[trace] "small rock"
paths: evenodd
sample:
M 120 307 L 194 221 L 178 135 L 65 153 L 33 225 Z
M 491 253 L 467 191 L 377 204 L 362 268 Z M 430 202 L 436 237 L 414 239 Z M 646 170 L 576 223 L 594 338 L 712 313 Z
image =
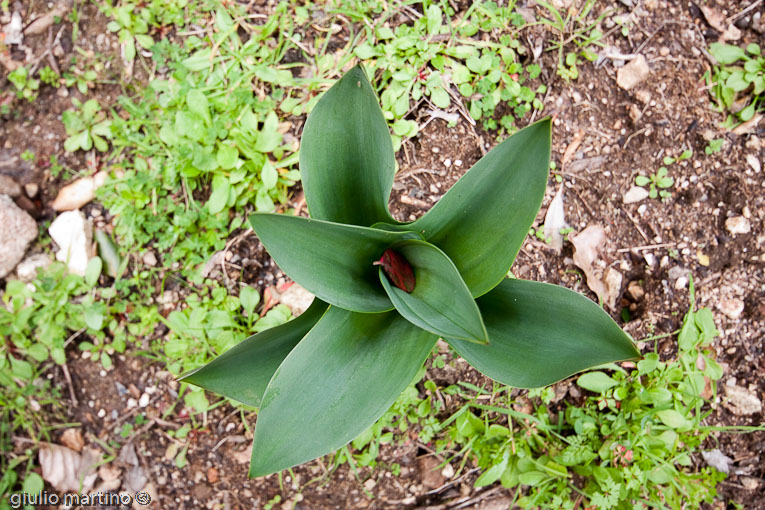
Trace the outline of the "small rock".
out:
M 207 479 L 209 483 L 214 484 L 218 482 L 219 478 L 219 474 L 217 469 L 213 467 L 209 467 L 207 471 Z
M 739 318 L 744 310 L 745 305 L 743 301 L 737 298 L 724 298 L 717 304 L 718 309 L 731 319 L 735 320 Z
M 139 399 L 138 402 L 139 407 L 143 408 L 148 406 L 150 399 L 149 395 L 145 393 L 143 393 Z
M 33 218 L 15 204 L 11 198 L 4 194 L 0 194 L 0 278 L 4 277 L 13 270 L 16 265 L 22 260 L 28 246 L 37 236 L 37 225 Z
M 640 285 L 637 281 L 631 281 L 627 287 L 627 294 L 631 297 L 633 301 L 640 301 L 644 297 L 645 293 L 644 289 Z
M 652 96 L 651 95 L 647 90 L 642 90 L 642 89 L 635 92 L 635 96 L 640 102 L 644 104 L 648 104 L 650 101 Z
M 34 281 L 37 276 L 37 270 L 40 268 L 47 268 L 52 262 L 48 255 L 43 253 L 39 253 L 37 254 L 33 254 L 27 257 L 16 266 L 16 275 L 18 279 L 26 283 Z
M 137 401 L 133 398 L 129 398 L 127 401 L 126 405 L 127 409 L 131 409 L 137 406 Z
M 669 280 L 675 281 L 681 277 L 684 277 L 688 275 L 688 270 L 682 267 L 678 266 L 674 266 L 668 270 L 668 276 Z
M 751 229 L 749 220 L 743 216 L 735 216 L 727 219 L 725 223 L 726 228 L 730 233 L 734 235 L 741 234 L 745 234 L 749 233 Z
M 680 290 L 686 287 L 689 281 L 687 277 L 683 276 L 680 276 L 676 281 L 674 287 L 676 290 Z
M 628 64 L 619 69 L 617 73 L 617 85 L 625 90 L 630 90 L 650 75 L 650 69 L 643 54 L 638 56 Z
M 78 209 L 93 200 L 95 194 L 95 190 L 103 184 L 107 176 L 106 171 L 101 171 L 92 176 L 79 179 L 61 188 L 55 200 L 51 203 L 51 207 L 56 211 L 66 211 Z
M 369 478 L 364 482 L 364 486 L 367 491 L 372 491 L 376 484 L 376 482 L 373 478 Z
M 152 266 L 152 267 L 157 265 L 157 260 L 156 256 L 153 251 L 149 250 L 143 255 L 142 259 L 143 263 L 147 265 L 148 266 Z
M 643 200 L 649 196 L 649 191 L 642 187 L 636 186 L 632 186 L 623 197 L 623 203 L 628 204 L 639 202 Z
M 753 491 L 757 489 L 760 485 L 760 481 L 758 478 L 746 476 L 747 477 L 741 477 L 740 480 L 742 484 L 746 490 Z
M 63 212 L 53 221 L 48 230 L 51 237 L 60 248 L 56 253 L 56 259 L 66 263 L 72 273 L 84 276 L 90 255 L 92 225 L 86 220 L 79 210 Z
M 451 159 L 447 158 L 447 159 L 443 161 L 443 165 L 448 168 L 449 167 L 451 167 L 452 163 Z
M 762 404 L 756 395 L 745 388 L 738 386 L 730 386 L 726 385 L 725 390 L 728 397 L 728 408 L 735 414 L 740 416 L 756 414 L 762 412 Z
M 24 185 L 24 189 L 26 194 L 29 198 L 35 198 L 39 192 L 39 188 L 38 184 L 34 183 L 28 183 Z
M 314 295 L 296 283 L 293 283 L 280 297 L 279 301 L 287 306 L 291 309 L 294 316 L 298 316 L 307 310 L 313 301 Z
M 13 198 L 18 197 L 21 193 L 21 188 L 19 184 L 11 177 L 0 173 L 0 194 L 8 195 Z

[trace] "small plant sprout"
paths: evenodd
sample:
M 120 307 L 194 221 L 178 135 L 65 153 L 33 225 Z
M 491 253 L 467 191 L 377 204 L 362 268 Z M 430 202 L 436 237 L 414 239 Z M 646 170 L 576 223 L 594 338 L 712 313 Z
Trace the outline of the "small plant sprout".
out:
M 283 470 L 343 447 L 375 423 L 414 379 L 440 336 L 476 369 L 503 384 L 518 387 L 542 387 L 596 365 L 640 357 L 630 337 L 594 302 L 564 287 L 505 277 L 540 207 L 547 182 L 551 140 L 550 118 L 534 123 L 505 140 L 474 165 L 431 210 L 413 223 L 398 223 L 386 207 L 394 178 L 395 161 L 390 134 L 377 98 L 362 68 L 357 65 L 324 94 L 308 117 L 301 140 L 300 165 L 310 218 L 258 212 L 250 217 L 252 227 L 282 271 L 317 296 L 308 311 L 288 323 L 255 334 L 206 365 L 182 376 L 182 380 L 259 408 L 249 476 L 262 476 Z
M 102 153 L 109 149 L 106 139 L 111 139 L 111 122 L 101 110 L 101 106 L 94 98 L 82 103 L 75 98 L 71 101 L 79 110 L 68 110 L 63 113 L 62 120 L 69 136 L 64 143 L 64 147 L 69 153 L 81 149 L 87 151 L 94 147 Z
M 665 156 L 661 162 L 666 166 L 661 166 L 658 171 L 647 176 L 643 175 L 638 175 L 635 179 L 636 186 L 649 186 L 649 198 L 655 198 L 660 197 L 664 200 L 672 195 L 668 188 L 672 187 L 674 183 L 674 179 L 668 175 L 668 171 L 667 167 L 677 162 L 689 159 L 694 152 L 689 148 L 676 158 L 669 156 Z

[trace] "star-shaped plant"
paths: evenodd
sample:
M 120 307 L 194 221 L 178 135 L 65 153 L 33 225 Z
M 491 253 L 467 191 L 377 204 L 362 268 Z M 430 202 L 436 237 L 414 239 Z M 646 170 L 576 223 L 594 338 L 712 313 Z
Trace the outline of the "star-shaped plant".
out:
M 347 444 L 381 416 L 413 379 L 440 336 L 477 369 L 501 383 L 517 387 L 542 387 L 595 365 L 640 356 L 630 339 L 599 306 L 577 293 L 555 285 L 505 278 L 540 207 L 548 177 L 551 129 L 548 118 L 515 133 L 480 160 L 423 217 L 405 225 L 391 218 L 387 205 L 394 177 L 394 158 L 390 135 L 376 96 L 361 67 L 357 65 L 325 94 L 308 117 L 301 140 L 300 168 L 310 218 L 258 213 L 249 218 L 253 229 L 284 272 L 318 297 L 308 310 L 296 319 L 248 338 L 207 365 L 184 376 L 183 380 L 258 408 L 250 476 L 267 475 L 313 459 Z

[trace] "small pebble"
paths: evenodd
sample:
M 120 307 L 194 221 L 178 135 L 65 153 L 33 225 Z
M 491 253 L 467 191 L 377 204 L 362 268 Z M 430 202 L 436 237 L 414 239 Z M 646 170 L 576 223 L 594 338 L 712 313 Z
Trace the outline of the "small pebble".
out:
M 751 229 L 749 220 L 743 216 L 737 216 L 726 219 L 725 226 L 730 233 L 734 235 L 741 234 L 745 234 L 749 233 Z
M 104 409 L 100 409 L 97 414 L 97 415 L 99 418 L 103 418 L 106 416 L 106 412 Z
M 146 407 L 149 403 L 150 398 L 148 394 L 147 393 L 143 393 L 139 399 L 138 402 L 139 407 Z
M 129 409 L 133 408 L 137 406 L 137 401 L 133 398 L 129 398 L 127 401 L 126 407 Z
M 443 161 L 444 166 L 448 168 L 449 167 L 453 164 L 452 163 L 451 159 L 447 158 L 447 159 Z
M 723 298 L 718 304 L 717 306 L 720 311 L 732 320 L 736 320 L 740 317 L 744 310 L 745 305 L 743 301 L 737 298 Z
M 458 159 L 454 161 L 455 166 L 460 167 L 461 167 L 463 163 L 462 160 Z

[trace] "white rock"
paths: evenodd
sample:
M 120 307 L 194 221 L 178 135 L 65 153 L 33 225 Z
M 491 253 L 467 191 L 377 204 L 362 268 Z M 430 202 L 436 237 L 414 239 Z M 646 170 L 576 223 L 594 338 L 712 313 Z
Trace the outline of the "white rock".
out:
M 140 397 L 138 401 L 138 406 L 142 408 L 147 407 L 149 403 L 150 399 L 149 395 L 147 393 L 143 393 Z
M 142 260 L 146 265 L 151 266 L 156 266 L 157 262 L 157 260 L 156 256 L 153 251 L 149 250 L 143 255 Z
M 90 257 L 91 233 L 92 227 L 89 222 L 85 221 L 84 217 L 79 210 L 63 212 L 55 219 L 49 228 L 49 234 L 59 248 L 56 254 L 56 259 L 66 263 L 72 273 L 84 275 Z
M 107 176 L 107 172 L 101 171 L 92 176 L 79 179 L 61 188 L 51 206 L 55 211 L 66 211 L 78 209 L 93 200 L 95 194 L 95 190 L 103 184 Z
M 649 196 L 649 191 L 642 187 L 636 186 L 632 186 L 623 197 L 623 203 L 628 204 L 639 202 L 643 200 Z
M 23 43 L 23 35 L 22 33 L 23 23 L 21 15 L 18 11 L 14 11 L 10 22 L 2 28 L 5 36 L 4 39 L 4 44 L 9 45 L 13 44 L 16 45 Z
M 737 298 L 724 298 L 720 300 L 717 306 L 719 310 L 731 319 L 735 320 L 739 318 L 743 312 L 745 305 L 743 301 Z
M 735 216 L 727 219 L 725 223 L 726 229 L 733 235 L 749 233 L 751 229 L 749 220 L 743 216 Z
M 762 412 L 762 404 L 756 395 L 745 388 L 738 386 L 730 386 L 726 385 L 725 389 L 728 399 L 728 406 L 732 413 L 738 415 L 750 415 Z
M 643 55 L 639 55 L 628 64 L 619 69 L 617 73 L 617 85 L 625 90 L 629 90 L 633 88 L 638 84 L 647 78 L 650 73 L 650 69 Z
M 296 283 L 293 283 L 280 297 L 279 301 L 290 308 L 294 316 L 298 316 L 304 312 L 311 304 L 314 298 L 314 295 Z
M 16 274 L 19 280 L 28 283 L 33 281 L 37 276 L 37 268 L 44 268 L 51 264 L 51 260 L 47 254 L 41 253 L 34 254 L 27 257 L 16 266 Z
M 13 270 L 16 265 L 21 261 L 29 244 L 37 237 L 37 225 L 33 218 L 23 210 L 17 206 L 13 200 L 4 194 L 0 194 L 0 278 L 4 277 Z

